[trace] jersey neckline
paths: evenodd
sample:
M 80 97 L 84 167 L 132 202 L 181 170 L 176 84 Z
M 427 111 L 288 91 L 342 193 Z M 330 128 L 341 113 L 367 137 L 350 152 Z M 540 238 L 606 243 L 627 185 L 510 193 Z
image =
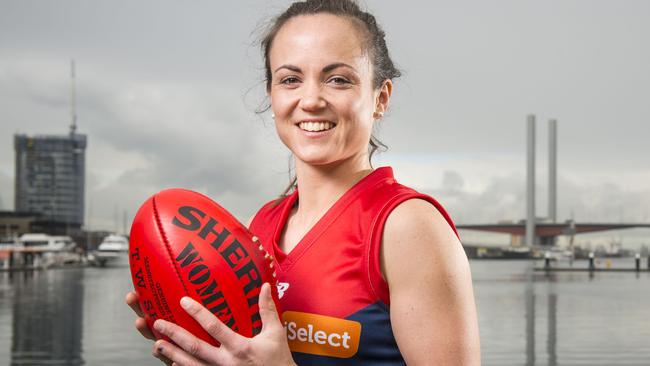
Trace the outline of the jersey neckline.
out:
M 328 228 L 350 203 L 352 203 L 359 193 L 369 187 L 377 184 L 386 180 L 394 180 L 393 171 L 391 167 L 386 166 L 375 169 L 369 174 L 360 180 L 341 196 L 311 228 L 307 232 L 303 237 L 289 253 L 285 253 L 280 249 L 279 240 L 286 224 L 291 210 L 298 198 L 298 189 L 285 199 L 282 205 L 280 217 L 273 231 L 272 242 L 273 249 L 280 271 L 285 272 L 290 270 L 291 266 L 299 260 L 302 256 L 316 241 L 323 233 Z

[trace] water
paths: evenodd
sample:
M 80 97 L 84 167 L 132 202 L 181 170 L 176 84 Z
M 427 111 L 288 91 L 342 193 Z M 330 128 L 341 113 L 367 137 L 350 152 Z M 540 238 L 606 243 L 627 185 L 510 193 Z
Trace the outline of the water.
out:
M 143 339 L 133 326 L 134 315 L 124 302 L 124 294 L 132 287 L 128 267 L 118 268 L 69 268 L 30 272 L 0 273 L 0 365 L 162 365 L 159 361 L 151 356 L 151 343 Z
M 650 365 L 650 273 L 595 273 L 592 277 L 587 273 L 559 273 L 548 275 L 532 271 L 533 262 L 517 261 L 471 261 L 481 334 L 483 365 L 505 366 L 510 365 Z M 159 361 L 151 357 L 151 342 L 144 340 L 133 327 L 134 316 L 122 299 L 131 286 L 128 268 L 120 268 L 72 268 L 30 272 L 0 273 L 0 365 L 112 365 L 119 364 L 142 365 L 161 365 Z M 632 258 L 613 261 L 613 266 L 632 266 Z M 585 266 L 585 262 L 576 262 L 575 266 Z
M 472 265 L 481 331 L 482 351 L 484 365 L 650 365 L 650 285 L 650 273 L 594 273 L 592 277 L 587 273 L 555 273 L 547 275 L 542 272 L 532 272 L 528 262 L 488 261 L 473 261 Z M 633 259 L 613 260 L 612 267 L 633 267 Z M 579 261 L 573 266 L 586 268 L 586 262 Z

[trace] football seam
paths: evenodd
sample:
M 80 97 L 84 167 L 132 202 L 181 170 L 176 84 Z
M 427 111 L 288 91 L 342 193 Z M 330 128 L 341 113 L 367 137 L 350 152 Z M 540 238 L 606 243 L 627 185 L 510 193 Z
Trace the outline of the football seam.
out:
M 162 224 L 158 213 L 156 201 L 155 197 L 153 197 L 153 203 L 154 215 L 157 227 L 160 234 L 163 240 L 163 242 L 167 251 L 169 261 L 171 262 L 175 272 L 185 292 L 185 295 L 191 297 L 186 285 L 174 260 L 173 259 L 171 248 L 169 244 L 168 239 L 162 227 Z

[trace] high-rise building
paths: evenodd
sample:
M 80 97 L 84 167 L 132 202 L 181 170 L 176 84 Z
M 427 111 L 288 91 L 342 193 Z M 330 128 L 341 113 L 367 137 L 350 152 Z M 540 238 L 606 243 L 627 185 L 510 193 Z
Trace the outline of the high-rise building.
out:
M 15 210 L 41 214 L 42 219 L 49 223 L 50 230 L 59 232 L 80 229 L 84 222 L 85 155 L 87 140 L 86 135 L 78 134 L 71 130 L 70 135 L 52 136 L 36 136 L 14 135 L 14 145 L 16 154 L 15 171 Z

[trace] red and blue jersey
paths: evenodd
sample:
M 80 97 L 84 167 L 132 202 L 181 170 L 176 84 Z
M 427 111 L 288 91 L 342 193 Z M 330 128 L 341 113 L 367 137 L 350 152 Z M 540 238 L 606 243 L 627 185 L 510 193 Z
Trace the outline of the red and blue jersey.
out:
M 435 199 L 397 183 L 389 166 L 375 170 L 347 191 L 325 214 L 289 253 L 283 253 L 278 244 L 289 215 L 299 198 L 298 190 L 284 198 L 270 202 L 260 209 L 251 223 L 251 230 L 275 258 L 277 269 L 279 294 L 283 320 L 294 359 L 298 365 L 405 365 L 392 332 L 389 309 L 389 289 L 380 271 L 379 256 L 384 224 L 391 211 L 402 202 L 413 198 L 424 199 L 436 207 L 455 231 L 454 224 L 442 206 Z

